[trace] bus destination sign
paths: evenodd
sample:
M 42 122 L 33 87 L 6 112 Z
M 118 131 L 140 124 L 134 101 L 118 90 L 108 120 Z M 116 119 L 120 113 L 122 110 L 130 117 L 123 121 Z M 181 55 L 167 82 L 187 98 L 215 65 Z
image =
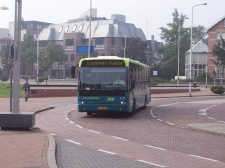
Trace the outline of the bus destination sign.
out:
M 122 60 L 84 60 L 82 63 L 81 67 L 124 67 L 125 65 L 124 61 Z

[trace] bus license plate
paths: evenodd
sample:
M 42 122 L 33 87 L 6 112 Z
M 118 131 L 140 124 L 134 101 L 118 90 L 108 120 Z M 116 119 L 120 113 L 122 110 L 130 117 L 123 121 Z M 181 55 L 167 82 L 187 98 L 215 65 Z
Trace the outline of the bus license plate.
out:
M 108 107 L 102 106 L 100 106 L 96 109 L 101 110 L 108 110 Z

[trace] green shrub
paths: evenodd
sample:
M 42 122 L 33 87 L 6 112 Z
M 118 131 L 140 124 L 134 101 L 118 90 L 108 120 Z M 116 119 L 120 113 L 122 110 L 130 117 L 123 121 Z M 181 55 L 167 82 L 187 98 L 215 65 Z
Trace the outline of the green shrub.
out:
M 43 77 L 39 77 L 38 80 L 39 83 L 44 82 L 45 78 Z
M 151 83 L 165 83 L 165 80 L 163 78 L 157 77 L 151 77 L 150 80 Z
M 9 77 L 10 76 L 4 75 L 1 76 L 1 81 L 8 81 Z
M 212 86 L 210 89 L 213 93 L 218 94 L 223 94 L 225 90 L 223 86 Z

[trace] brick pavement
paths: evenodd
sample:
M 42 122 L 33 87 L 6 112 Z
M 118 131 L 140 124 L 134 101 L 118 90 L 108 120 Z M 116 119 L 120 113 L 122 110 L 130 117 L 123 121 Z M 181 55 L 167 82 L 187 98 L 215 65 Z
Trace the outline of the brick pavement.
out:
M 52 136 L 39 129 L 34 127 L 34 128 L 28 131 L 19 131 L 21 130 L 12 131 L 0 130 L 0 150 L 1 148 L 0 157 L 0 167 L 8 168 L 29 167 L 41 168 L 54 167 L 54 158 L 51 158 L 52 153 L 47 151 L 54 151 L 54 145 L 49 148 L 50 144 L 53 143 Z M 37 98 L 29 99 L 28 102 L 25 102 L 24 99 L 20 99 L 20 111 L 29 111 L 33 112 L 39 109 L 43 109 L 51 106 L 55 106 L 64 105 L 69 103 L 73 103 L 76 99 L 73 97 L 57 97 L 55 98 Z M 0 112 L 9 111 L 9 99 L 5 98 L 0 98 Z M 189 93 L 177 93 L 175 94 L 168 94 L 152 95 L 152 98 L 163 97 L 189 96 Z M 200 92 L 193 92 L 191 96 L 209 95 L 213 95 L 209 90 L 204 89 Z M 201 125 L 203 130 L 204 126 L 205 125 Z

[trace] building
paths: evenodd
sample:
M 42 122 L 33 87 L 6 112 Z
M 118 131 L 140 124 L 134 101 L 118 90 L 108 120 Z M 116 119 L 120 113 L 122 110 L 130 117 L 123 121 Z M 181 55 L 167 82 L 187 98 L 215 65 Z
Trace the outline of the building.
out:
M 53 42 L 51 43 L 62 45 L 65 51 L 64 60 L 63 64 L 61 65 L 54 64 L 49 74 L 50 78 L 57 78 L 59 71 L 58 67 L 60 67 L 60 72 L 61 70 L 64 78 L 70 78 L 70 69 L 73 65 L 77 66 L 79 61 L 83 57 L 87 57 L 87 54 L 81 54 L 77 53 L 77 46 L 88 45 L 89 43 L 89 34 L 91 34 L 91 44 L 96 49 L 94 54 L 103 56 L 107 55 L 111 55 L 124 56 L 125 42 L 127 38 L 139 38 L 144 41 L 146 41 L 146 37 L 141 29 L 130 23 L 126 23 L 126 16 L 117 14 L 111 15 L 111 19 L 107 19 L 103 17 L 97 17 L 97 10 L 92 8 L 91 25 L 89 23 L 89 10 L 83 14 L 77 19 L 69 20 L 68 22 L 60 24 L 50 25 L 42 30 L 38 38 L 41 47 L 43 47 L 46 42 Z M 91 33 L 89 32 L 91 29 Z
M 205 44 L 201 41 L 198 42 L 198 43 L 192 46 L 192 54 L 191 61 L 192 69 L 191 78 L 195 78 L 199 76 L 199 74 L 204 73 L 206 73 L 207 69 L 208 61 L 208 48 L 206 44 Z M 185 74 L 186 78 L 190 78 L 190 49 L 186 52 L 185 57 Z
M 208 37 L 208 47 L 209 51 L 208 56 L 208 71 L 210 76 L 213 77 L 213 73 L 214 69 L 216 73 L 216 78 L 219 79 L 222 77 L 224 80 L 224 71 L 222 71 L 223 68 L 219 65 L 217 66 L 211 61 L 217 59 L 215 58 L 217 57 L 213 56 L 212 51 L 213 46 L 217 44 L 218 41 L 220 41 L 220 35 L 224 40 L 225 38 L 225 16 L 224 16 L 207 29 Z

